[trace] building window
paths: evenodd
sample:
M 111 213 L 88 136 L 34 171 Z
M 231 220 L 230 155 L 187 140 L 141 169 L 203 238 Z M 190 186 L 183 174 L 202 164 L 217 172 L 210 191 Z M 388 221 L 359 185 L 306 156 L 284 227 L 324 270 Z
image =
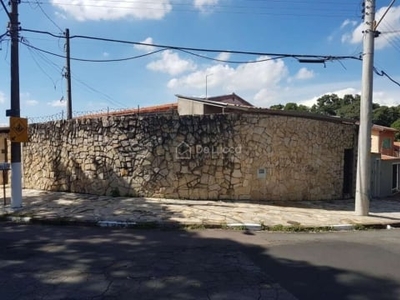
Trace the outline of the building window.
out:
M 391 149 L 391 139 L 389 138 L 384 138 L 382 144 L 382 148 L 385 149 Z

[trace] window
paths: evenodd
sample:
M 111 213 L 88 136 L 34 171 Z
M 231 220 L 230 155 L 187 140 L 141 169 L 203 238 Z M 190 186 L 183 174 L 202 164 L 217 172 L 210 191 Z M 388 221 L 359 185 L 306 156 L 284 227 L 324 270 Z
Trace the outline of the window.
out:
M 385 149 L 391 149 L 391 139 L 389 138 L 384 138 L 382 144 L 382 148 Z

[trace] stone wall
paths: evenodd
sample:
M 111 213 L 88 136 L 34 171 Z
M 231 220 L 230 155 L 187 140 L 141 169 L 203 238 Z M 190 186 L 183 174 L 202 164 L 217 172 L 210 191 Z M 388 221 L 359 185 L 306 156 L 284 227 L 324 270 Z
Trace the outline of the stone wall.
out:
M 199 199 L 304 200 L 333 199 L 342 197 L 344 149 L 355 148 L 356 127 L 352 125 L 297 117 L 245 114 L 231 115 L 179 116 L 139 116 L 107 117 L 96 119 L 79 119 L 30 125 L 30 142 L 23 146 L 24 188 L 78 192 L 102 195 L 141 196 Z

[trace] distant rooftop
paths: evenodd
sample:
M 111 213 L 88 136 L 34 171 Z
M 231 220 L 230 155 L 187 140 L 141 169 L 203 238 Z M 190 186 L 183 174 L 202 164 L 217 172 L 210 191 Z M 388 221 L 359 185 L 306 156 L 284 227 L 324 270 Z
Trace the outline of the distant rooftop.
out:
M 391 127 L 388 127 L 380 125 L 373 124 L 372 130 L 373 128 L 373 130 L 382 131 L 391 131 L 395 132 L 400 131 L 396 129 Z
M 107 116 L 122 116 L 142 114 L 151 114 L 164 113 L 173 112 L 177 110 L 178 104 L 176 103 L 171 103 L 167 104 L 159 105 L 132 109 L 126 109 L 101 113 L 83 115 L 76 118 L 97 118 Z
M 229 103 L 227 104 L 242 105 L 251 107 L 255 107 L 253 105 L 239 96 L 234 93 L 231 93 L 233 94 L 218 96 L 204 98 L 204 100 L 208 100 L 218 102 Z

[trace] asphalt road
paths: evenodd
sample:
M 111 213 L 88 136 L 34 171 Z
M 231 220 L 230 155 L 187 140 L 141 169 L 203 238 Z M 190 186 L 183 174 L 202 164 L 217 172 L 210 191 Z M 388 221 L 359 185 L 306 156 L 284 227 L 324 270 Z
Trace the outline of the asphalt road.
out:
M 56 299 L 70 300 L 85 299 L 199 299 L 226 300 L 267 299 L 326 299 L 383 300 L 400 299 L 400 230 L 389 230 L 358 232 L 281 234 L 275 233 L 211 230 L 197 231 L 127 230 L 120 229 L 23 225 L 0 223 L 0 299 L 41 299 L 45 300 Z

